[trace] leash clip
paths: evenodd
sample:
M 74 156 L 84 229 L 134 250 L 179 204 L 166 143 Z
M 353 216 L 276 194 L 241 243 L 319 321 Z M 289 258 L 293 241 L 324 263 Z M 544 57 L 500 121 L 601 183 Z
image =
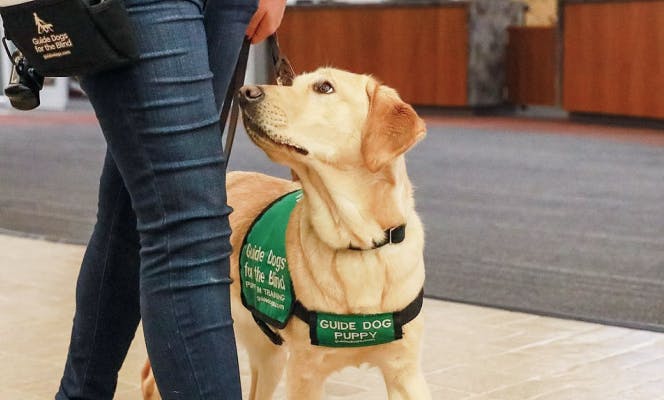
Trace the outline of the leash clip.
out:
M 295 76 L 294 70 L 289 60 L 281 51 L 276 32 L 268 38 L 268 43 L 270 47 L 270 52 L 274 68 L 275 78 L 278 85 L 285 86 L 291 86 Z

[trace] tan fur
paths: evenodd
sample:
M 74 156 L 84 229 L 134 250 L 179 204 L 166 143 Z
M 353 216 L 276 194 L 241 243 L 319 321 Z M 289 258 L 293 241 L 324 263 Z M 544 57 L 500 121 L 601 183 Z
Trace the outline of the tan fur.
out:
M 275 198 L 301 185 L 305 194 L 292 213 L 286 235 L 287 254 L 295 291 L 299 300 L 309 309 L 340 314 L 372 314 L 401 310 L 417 296 L 424 283 L 423 230 L 415 210 L 411 184 L 407 176 L 403 154 L 424 136 L 424 124 L 410 106 L 401 101 L 395 91 L 379 84 L 371 77 L 330 69 L 322 69 L 296 78 L 292 87 L 261 86 L 266 98 L 258 104 L 243 107 L 245 125 L 251 138 L 273 160 L 291 168 L 301 181 L 296 183 L 255 173 L 237 172 L 228 174 L 227 185 L 229 203 L 235 210 L 230 217 L 233 247 L 237 252 L 252 221 Z M 285 368 L 287 379 L 287 397 L 291 400 L 313 400 L 322 398 L 323 382 L 332 372 L 349 365 L 371 364 L 380 368 L 385 379 L 389 399 L 427 400 L 431 398 L 420 368 L 420 351 L 423 329 L 421 315 L 406 325 L 403 339 L 387 344 L 361 348 L 329 348 L 310 345 L 307 325 L 295 316 L 281 333 L 285 341 L 285 346 L 274 346 L 259 329 L 250 314 L 240 303 L 238 257 L 235 252 L 231 257 L 233 313 L 237 340 L 248 349 L 251 368 L 251 400 L 270 400 Z M 402 243 L 364 251 L 347 250 L 349 244 L 365 248 L 383 240 L 385 229 L 406 222 L 406 237 Z M 146 363 L 143 379 L 143 398 L 151 400 L 159 399 L 149 367 Z M 327 80 L 335 87 L 334 94 L 321 94 L 312 89 L 316 83 Z M 282 143 L 308 150 L 305 156 Z

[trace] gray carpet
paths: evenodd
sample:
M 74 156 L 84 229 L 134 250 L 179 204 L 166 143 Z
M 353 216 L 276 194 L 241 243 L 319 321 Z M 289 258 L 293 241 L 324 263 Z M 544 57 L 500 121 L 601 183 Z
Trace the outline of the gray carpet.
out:
M 601 139 L 566 135 L 513 133 L 492 129 L 478 130 L 431 125 L 427 139 L 408 155 L 409 172 L 417 188 L 417 206 L 426 225 L 427 296 L 551 315 L 664 331 L 664 148 L 611 142 Z M 7 232 L 26 232 L 57 240 L 85 243 L 94 221 L 97 181 L 104 150 L 99 129 L 90 125 L 42 126 L 0 126 L 0 227 Z M 288 178 L 289 171 L 272 163 L 239 132 L 229 168 L 257 170 Z
M 433 127 L 425 143 L 410 154 L 410 172 L 417 187 L 418 206 L 424 217 L 428 236 L 426 253 L 427 273 L 426 295 L 447 299 L 655 330 L 664 331 L 664 147 L 616 143 L 599 139 L 552 135 L 515 133 Z

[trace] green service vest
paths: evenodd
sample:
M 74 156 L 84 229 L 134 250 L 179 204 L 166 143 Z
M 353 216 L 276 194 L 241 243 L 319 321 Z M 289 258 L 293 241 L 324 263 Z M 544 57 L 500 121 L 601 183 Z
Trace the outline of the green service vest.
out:
M 367 315 L 343 315 L 309 311 L 296 298 L 291 279 L 286 256 L 285 235 L 291 213 L 303 194 L 300 189 L 283 195 L 268 206 L 253 222 L 242 244 L 239 261 L 242 304 L 250 310 L 259 326 L 274 343 L 281 344 L 283 339 L 268 326 L 284 329 L 293 314 L 310 325 L 311 344 L 329 347 L 356 347 L 376 345 L 390 342 L 402 338 L 402 326 L 418 315 L 422 305 L 423 292 L 405 309 L 398 312 Z

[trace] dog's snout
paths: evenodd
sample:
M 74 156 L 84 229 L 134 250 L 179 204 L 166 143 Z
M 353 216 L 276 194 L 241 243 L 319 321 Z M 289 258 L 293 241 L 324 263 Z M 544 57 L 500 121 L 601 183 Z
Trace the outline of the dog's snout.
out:
M 253 85 L 247 85 L 240 88 L 239 93 L 240 102 L 243 104 L 254 103 L 261 101 L 265 95 L 263 91 L 259 86 Z

